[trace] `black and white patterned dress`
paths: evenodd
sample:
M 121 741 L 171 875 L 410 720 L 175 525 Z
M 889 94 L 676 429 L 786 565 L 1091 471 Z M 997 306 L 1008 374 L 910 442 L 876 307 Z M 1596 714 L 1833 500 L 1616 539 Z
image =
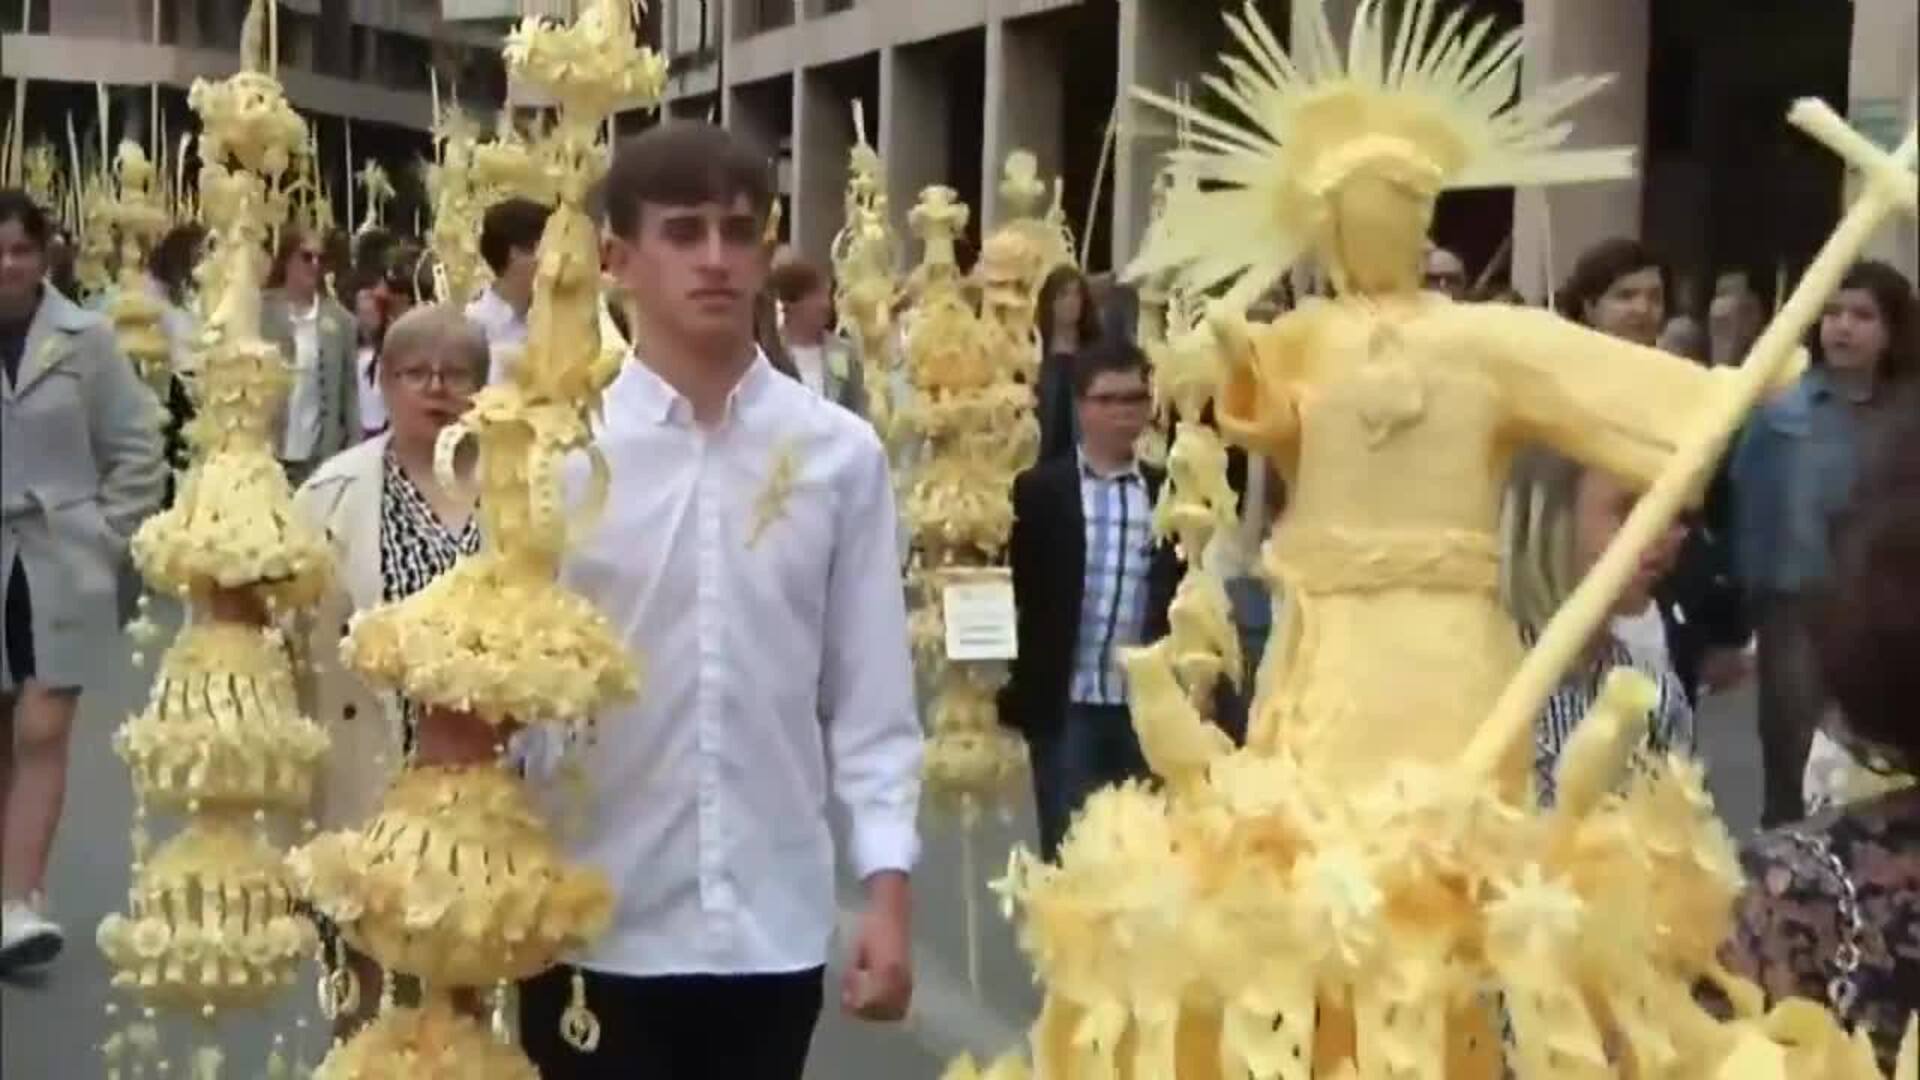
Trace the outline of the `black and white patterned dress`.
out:
M 1695 749 L 1694 717 L 1682 686 L 1670 669 L 1637 656 L 1618 638 L 1608 635 L 1598 656 L 1590 657 L 1584 666 L 1568 674 L 1552 693 L 1535 728 L 1534 777 L 1541 806 L 1552 806 L 1555 798 L 1556 771 L 1561 753 L 1574 731 L 1594 705 L 1607 674 L 1619 667 L 1635 668 L 1654 682 L 1659 693 L 1645 744 L 1639 751 L 1640 757 L 1657 757 L 1672 752 L 1692 755 Z M 1538 635 L 1533 630 L 1522 626 L 1522 641 L 1531 648 Z
M 384 457 L 380 530 L 380 559 L 384 601 L 392 603 L 410 596 L 450 569 L 459 558 L 479 551 L 480 537 L 477 515 L 472 516 L 457 530 L 444 524 L 390 450 Z M 412 701 L 402 700 L 403 750 L 411 756 L 418 710 Z

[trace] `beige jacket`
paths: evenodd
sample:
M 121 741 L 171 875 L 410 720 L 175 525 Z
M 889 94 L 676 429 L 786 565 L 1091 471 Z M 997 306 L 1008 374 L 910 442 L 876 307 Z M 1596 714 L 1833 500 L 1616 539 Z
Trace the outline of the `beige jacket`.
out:
M 335 586 L 307 616 L 294 645 L 304 651 L 301 682 L 302 705 L 328 732 L 333 743 L 315 787 L 315 821 L 324 829 L 355 826 L 370 818 L 391 779 L 401 766 L 401 722 L 397 696 L 371 688 L 341 663 L 340 644 L 353 615 L 381 604 L 384 596 L 380 551 L 380 524 L 384 456 L 389 437 L 383 434 L 333 456 L 302 484 L 295 496 L 296 512 L 328 537 L 336 562 Z

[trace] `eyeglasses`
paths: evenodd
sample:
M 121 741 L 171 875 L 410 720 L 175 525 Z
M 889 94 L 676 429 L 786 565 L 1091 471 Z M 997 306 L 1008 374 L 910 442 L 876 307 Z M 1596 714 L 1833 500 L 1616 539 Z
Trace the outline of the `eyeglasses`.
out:
M 395 368 L 392 373 L 394 379 L 407 389 L 415 391 L 426 390 L 436 378 L 444 388 L 455 393 L 466 393 L 477 389 L 480 383 L 480 377 L 470 369 L 457 367 L 412 366 Z
M 1146 391 L 1132 391 L 1128 392 L 1108 392 L 1087 394 L 1084 399 L 1095 405 L 1134 406 L 1148 404 L 1151 400 L 1151 394 Z

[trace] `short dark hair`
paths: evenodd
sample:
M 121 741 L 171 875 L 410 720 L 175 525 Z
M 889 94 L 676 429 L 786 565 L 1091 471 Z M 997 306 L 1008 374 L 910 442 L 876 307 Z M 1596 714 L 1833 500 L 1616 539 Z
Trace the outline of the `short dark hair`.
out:
M 1585 323 L 1587 307 L 1600 299 L 1620 278 L 1651 268 L 1658 271 L 1664 288 L 1670 280 L 1669 268 L 1663 259 L 1639 241 L 1628 237 L 1615 237 L 1598 243 L 1581 254 L 1556 298 L 1559 313 L 1568 319 Z
M 1110 373 L 1137 374 L 1145 380 L 1147 372 L 1147 358 L 1142 349 L 1134 343 L 1123 340 L 1108 339 L 1098 341 L 1080 350 L 1074 357 L 1072 369 L 1073 392 L 1076 399 L 1085 398 L 1099 375 Z
M 48 247 L 52 232 L 51 222 L 45 210 L 24 189 L 9 187 L 0 189 L 0 223 L 18 222 L 28 238 L 43 252 Z
M 638 233 L 642 204 L 688 207 L 710 202 L 730 202 L 744 195 L 756 215 L 764 220 L 775 197 L 772 160 L 740 136 L 705 122 L 667 121 L 617 145 L 601 189 L 607 223 L 614 235 L 630 239 Z
M 1862 474 L 1853 505 L 1838 530 L 1831 584 L 1818 611 L 1814 639 L 1826 685 L 1842 711 L 1847 729 L 1870 746 L 1890 754 L 1901 769 L 1920 768 L 1920 716 L 1914 705 L 1920 694 L 1920 562 L 1920 394 L 1910 385 L 1895 403 L 1896 426 Z
M 482 257 L 495 276 L 504 273 L 515 249 L 536 250 L 551 208 L 526 198 L 514 197 L 493 204 L 484 213 L 479 244 Z
M 1888 344 L 1877 371 L 1879 379 L 1889 382 L 1905 381 L 1920 374 L 1920 316 L 1913 286 L 1899 270 L 1885 262 L 1869 259 L 1856 262 L 1842 279 L 1838 290 L 1861 290 L 1871 295 L 1887 334 Z M 1820 344 L 1820 329 L 1817 321 L 1809 332 L 1809 351 L 1814 365 L 1825 364 L 1825 359 Z
M 190 294 L 194 270 L 207 231 L 197 223 L 189 222 L 170 227 L 148 255 L 148 271 L 165 288 L 171 302 L 177 305 L 183 305 Z
M 793 259 L 781 263 L 773 268 L 768 277 L 767 288 L 782 304 L 793 304 L 818 291 L 826 288 L 830 282 L 827 274 L 816 265 L 804 259 Z

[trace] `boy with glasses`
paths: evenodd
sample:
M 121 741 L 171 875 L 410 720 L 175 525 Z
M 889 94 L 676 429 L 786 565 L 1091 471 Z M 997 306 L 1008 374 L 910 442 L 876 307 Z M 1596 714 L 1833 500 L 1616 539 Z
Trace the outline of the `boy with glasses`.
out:
M 1043 858 L 1053 859 L 1073 814 L 1093 792 L 1108 784 L 1149 775 L 1128 710 L 1121 651 L 1163 636 L 1181 566 L 1169 546 L 1155 541 L 1150 520 L 1164 474 L 1139 462 L 1134 449 L 1152 414 L 1144 353 L 1134 344 L 1112 339 L 1084 349 L 1074 359 L 1073 383 L 1081 437 L 1076 454 L 1041 463 L 1017 477 L 1013 496 L 1015 520 L 1009 546 L 1021 649 L 1002 699 L 1002 722 L 1022 733 L 1029 745 Z

